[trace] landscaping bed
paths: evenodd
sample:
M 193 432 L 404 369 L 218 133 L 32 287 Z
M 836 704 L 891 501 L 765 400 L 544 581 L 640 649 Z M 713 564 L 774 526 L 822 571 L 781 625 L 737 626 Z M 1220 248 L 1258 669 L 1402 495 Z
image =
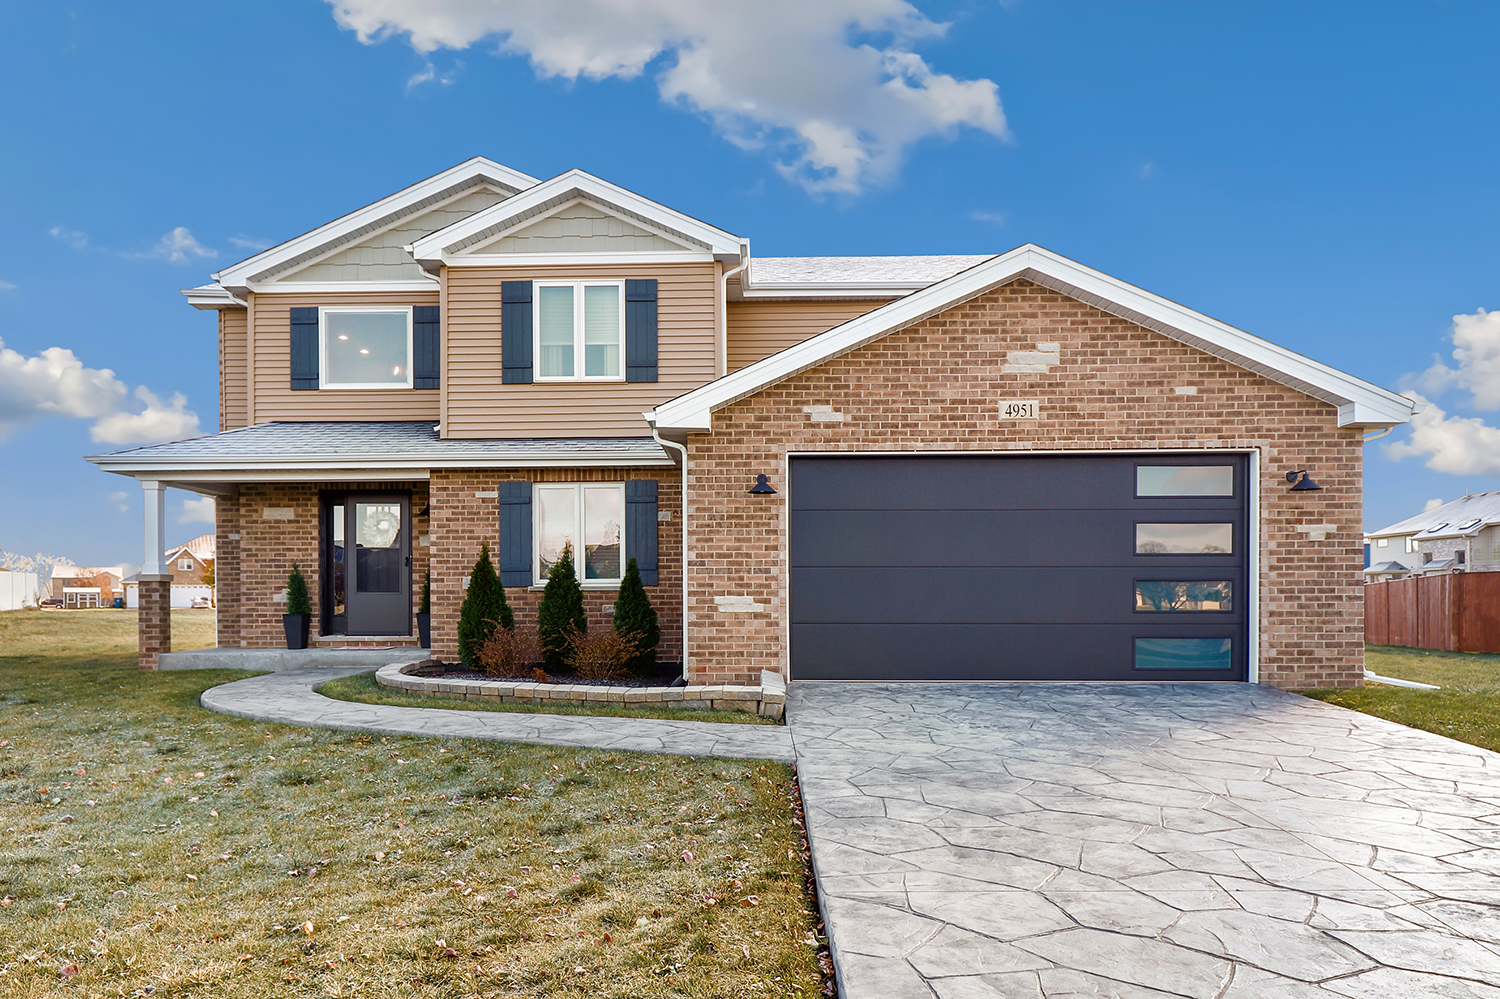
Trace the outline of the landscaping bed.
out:
M 55 632 L 42 641 L 17 641 L 0 651 L 0 994 L 250 997 L 308 995 L 439 997 L 503 994 L 546 996 L 816 996 L 826 989 L 792 769 L 781 764 L 297 729 L 208 714 L 197 703 L 203 688 L 247 675 L 236 671 L 138 672 L 132 648 L 78 651 Z M 0 615 L 0 637 L 17 634 L 8 612 Z
M 1440 690 L 1420 690 L 1368 683 L 1362 688 L 1304 690 L 1301 694 L 1500 753 L 1500 656 L 1370 645 L 1366 651 L 1366 666 L 1372 673 L 1393 678 L 1440 685 Z

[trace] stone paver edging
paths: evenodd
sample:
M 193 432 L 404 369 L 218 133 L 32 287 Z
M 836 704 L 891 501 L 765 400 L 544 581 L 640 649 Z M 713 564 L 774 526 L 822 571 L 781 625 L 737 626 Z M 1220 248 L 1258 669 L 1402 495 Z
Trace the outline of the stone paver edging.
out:
M 794 758 L 789 731 L 784 726 L 466 710 L 362 704 L 328 698 L 314 691 L 317 686 L 337 677 L 373 672 L 371 667 L 310 667 L 287 669 L 214 687 L 203 692 L 200 703 L 209 710 L 259 721 L 324 728 L 422 736 L 467 738 L 706 757 L 761 758 L 793 763 Z
M 760 686 L 700 685 L 649 687 L 612 687 L 543 683 L 515 680 L 481 680 L 411 675 L 423 662 L 387 664 L 376 671 L 375 681 L 383 686 L 425 696 L 473 700 L 494 699 L 510 703 L 573 705 L 609 704 L 630 707 L 660 705 L 674 708 L 736 710 L 776 719 L 783 717 L 787 685 L 778 672 L 762 671 Z

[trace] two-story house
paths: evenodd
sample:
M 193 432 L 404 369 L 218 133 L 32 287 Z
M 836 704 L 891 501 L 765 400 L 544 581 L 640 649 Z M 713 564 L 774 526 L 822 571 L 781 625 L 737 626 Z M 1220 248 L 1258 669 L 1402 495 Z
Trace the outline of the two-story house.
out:
M 1500 492 L 1469 494 L 1368 534 L 1366 538 L 1371 554 L 1371 566 L 1365 575 L 1374 581 L 1411 574 L 1463 571 L 1500 571 Z
M 313 588 L 315 642 L 411 642 L 414 598 L 431 570 L 433 655 L 453 660 L 465 578 L 488 540 L 520 627 L 533 623 L 542 584 L 564 543 L 574 545 L 592 627 L 604 627 L 626 559 L 635 558 L 664 627 L 661 654 L 699 682 L 755 682 L 764 667 L 798 680 L 1046 679 L 1245 680 L 1300 686 L 1359 683 L 1362 675 L 1360 509 L 1363 436 L 1407 421 L 1410 401 L 1031 244 L 994 256 L 753 258 L 747 239 L 577 170 L 541 181 L 478 157 L 215 273 L 213 284 L 185 291 L 190 305 L 218 313 L 221 432 L 89 459 L 142 482 L 148 517 L 142 604 L 165 601 L 161 491 L 173 486 L 216 497 L 220 646 L 278 646 L 288 570 L 299 564 Z M 149 668 L 169 640 L 164 614 L 142 612 L 141 663 Z

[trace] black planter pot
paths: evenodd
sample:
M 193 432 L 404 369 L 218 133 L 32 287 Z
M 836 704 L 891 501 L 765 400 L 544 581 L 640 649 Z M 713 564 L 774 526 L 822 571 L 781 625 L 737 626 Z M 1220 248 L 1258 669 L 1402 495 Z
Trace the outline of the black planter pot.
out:
M 430 648 L 430 613 L 417 613 L 416 618 L 419 636 L 419 640 L 421 648 Z
M 283 620 L 287 649 L 306 649 L 308 645 L 310 626 L 310 614 L 283 614 Z

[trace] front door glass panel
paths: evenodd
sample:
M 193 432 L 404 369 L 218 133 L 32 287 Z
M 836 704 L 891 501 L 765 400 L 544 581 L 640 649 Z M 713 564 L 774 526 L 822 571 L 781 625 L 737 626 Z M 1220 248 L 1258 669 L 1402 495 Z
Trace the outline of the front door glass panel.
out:
M 401 574 L 404 567 L 404 556 L 402 540 L 402 508 L 400 503 L 355 503 L 355 525 L 356 587 L 360 593 L 396 593 L 401 589 Z
M 336 503 L 331 508 L 330 522 L 331 532 L 331 590 L 332 614 L 341 621 L 347 610 L 346 595 L 347 572 L 345 534 L 345 507 L 343 503 Z

